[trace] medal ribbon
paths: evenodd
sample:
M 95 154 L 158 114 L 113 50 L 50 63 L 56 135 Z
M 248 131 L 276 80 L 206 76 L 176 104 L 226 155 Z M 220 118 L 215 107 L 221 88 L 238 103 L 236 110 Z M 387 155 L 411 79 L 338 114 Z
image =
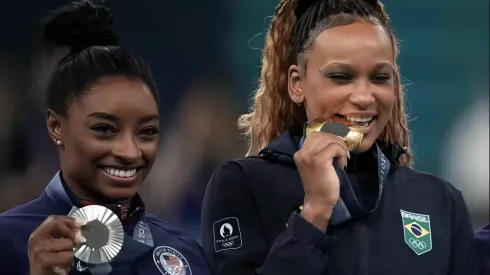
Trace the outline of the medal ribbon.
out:
M 377 144 L 376 144 L 378 168 L 378 196 L 375 204 L 372 209 L 365 209 L 357 197 L 344 169 L 336 167 L 335 168 L 340 184 L 340 199 L 334 207 L 330 221 L 332 225 L 338 225 L 352 219 L 358 219 L 371 213 L 376 210 L 381 200 L 384 186 L 390 170 L 391 165 L 390 163 Z M 304 136 L 300 142 L 300 148 L 302 147 L 304 140 Z

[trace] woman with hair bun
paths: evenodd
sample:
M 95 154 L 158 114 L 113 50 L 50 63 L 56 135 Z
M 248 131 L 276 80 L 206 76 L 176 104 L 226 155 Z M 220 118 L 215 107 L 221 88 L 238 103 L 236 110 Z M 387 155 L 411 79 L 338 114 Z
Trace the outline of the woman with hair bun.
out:
M 118 46 L 112 30 L 112 15 L 108 9 L 88 1 L 82 1 L 68 4 L 50 13 L 44 21 L 43 41 L 50 56 L 59 56 L 63 51 L 67 53 L 58 61 L 47 86 L 47 130 L 58 150 L 61 168 L 38 198 L 0 214 L 0 273 L 11 275 L 81 274 L 154 275 L 209 275 L 209 270 L 203 252 L 195 240 L 186 237 L 146 210 L 143 202 L 137 192 L 152 168 L 157 152 L 159 125 L 158 95 L 148 63 Z M 103 209 L 104 217 L 92 218 L 95 209 Z M 112 223 L 104 225 L 105 217 L 111 217 Z
M 461 193 L 448 183 L 434 176 L 412 169 L 409 135 L 399 71 L 396 61 L 398 53 L 397 42 L 389 26 L 389 19 L 381 2 L 377 0 L 281 0 L 277 8 L 266 37 L 262 60 L 262 70 L 259 89 L 255 94 L 251 113 L 241 116 L 239 124 L 250 141 L 248 157 L 227 162 L 216 169 L 208 184 L 202 214 L 203 246 L 210 262 L 213 275 L 415 275 L 476 275 L 478 266 L 473 232 L 466 206 Z M 358 138 L 349 142 L 349 136 Z

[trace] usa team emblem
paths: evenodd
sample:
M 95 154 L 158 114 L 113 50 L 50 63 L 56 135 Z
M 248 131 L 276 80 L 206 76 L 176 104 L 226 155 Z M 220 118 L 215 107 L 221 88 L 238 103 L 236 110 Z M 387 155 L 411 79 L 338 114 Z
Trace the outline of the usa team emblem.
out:
M 192 275 L 192 272 L 187 260 L 180 252 L 175 249 L 171 247 L 165 246 L 160 246 L 155 248 L 153 255 L 154 261 L 156 265 L 160 272 L 164 275 Z
M 432 249 L 432 243 L 431 232 L 430 219 L 429 215 L 426 215 L 408 212 L 400 209 L 402 218 L 404 231 L 404 238 L 405 242 L 417 255 L 421 255 L 428 252 Z

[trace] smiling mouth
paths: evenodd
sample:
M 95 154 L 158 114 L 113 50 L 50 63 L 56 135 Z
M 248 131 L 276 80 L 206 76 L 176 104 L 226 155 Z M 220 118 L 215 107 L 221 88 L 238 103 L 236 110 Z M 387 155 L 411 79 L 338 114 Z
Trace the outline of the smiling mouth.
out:
M 119 178 L 131 178 L 135 177 L 136 173 L 138 172 L 140 168 L 126 169 L 121 169 L 106 167 L 100 167 L 101 170 L 105 173 L 111 176 Z
M 343 123 L 344 124 L 350 127 L 365 127 L 369 126 L 372 122 L 374 122 L 377 116 L 365 117 L 356 117 L 346 116 L 338 114 L 336 114 L 332 119 L 337 122 Z

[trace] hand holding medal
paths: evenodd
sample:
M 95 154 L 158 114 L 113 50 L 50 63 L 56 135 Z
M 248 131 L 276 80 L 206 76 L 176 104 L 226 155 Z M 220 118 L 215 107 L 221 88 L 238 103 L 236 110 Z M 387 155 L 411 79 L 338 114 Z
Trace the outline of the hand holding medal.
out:
M 294 160 L 299 171 L 305 192 L 305 198 L 302 212 L 302 216 L 321 230 L 325 231 L 329 223 L 335 206 L 340 198 L 340 181 L 334 166 L 345 167 L 350 156 L 349 151 L 355 150 L 362 142 L 363 134 L 344 124 L 330 119 L 320 119 L 305 124 L 304 135 L 304 142 L 294 156 Z
M 73 262 L 73 247 L 86 241 L 84 237 L 80 235 L 82 224 L 73 218 L 64 216 L 50 216 L 30 235 L 28 243 L 29 271 L 29 275 L 62 274 L 68 274 Z
M 94 205 L 90 205 L 79 209 L 69 216 L 52 216 L 48 218 L 31 234 L 28 244 L 28 252 L 31 275 L 60 274 L 67 274 L 72 266 L 74 256 L 81 261 L 91 264 L 99 264 L 108 262 L 115 258 L 121 250 L 124 238 L 124 231 L 121 223 L 117 216 L 110 210 L 102 206 Z

